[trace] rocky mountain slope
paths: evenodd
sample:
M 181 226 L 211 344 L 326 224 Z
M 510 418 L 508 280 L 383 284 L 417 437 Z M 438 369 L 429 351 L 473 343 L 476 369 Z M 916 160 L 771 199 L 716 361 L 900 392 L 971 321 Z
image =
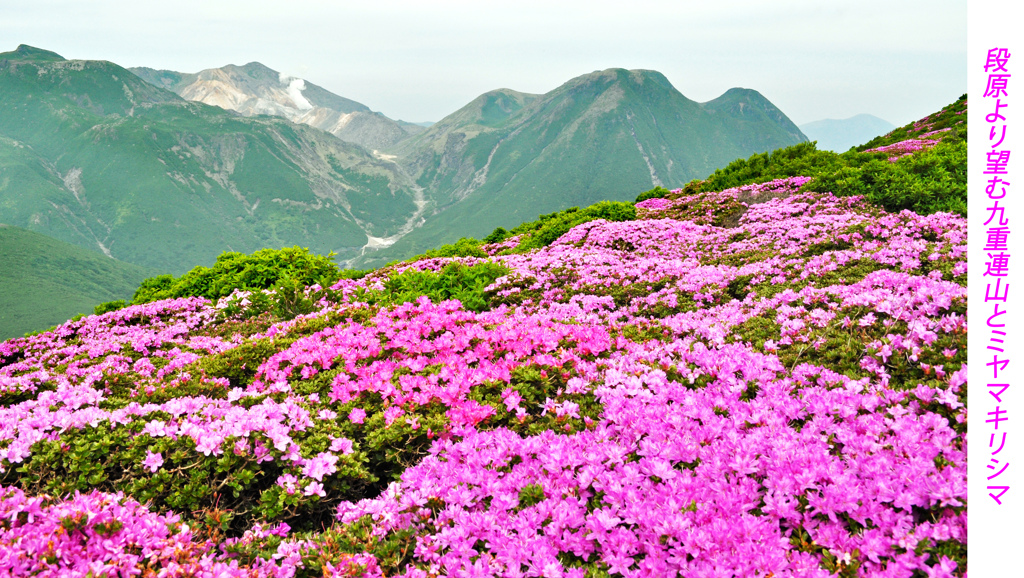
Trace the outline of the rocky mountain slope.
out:
M 247 118 L 219 108 L 185 100 L 109 62 L 66 60 L 53 53 L 22 46 L 17 51 L 0 54 L 0 222 L 27 228 L 139 265 L 180 273 L 198 263 L 209 263 L 224 250 L 250 251 L 269 246 L 303 245 L 317 252 L 354 253 L 372 237 L 392 235 L 407 227 L 423 202 L 415 184 L 394 164 L 322 131 L 269 116 Z
M 186 99 L 216 106 L 248 116 L 263 114 L 279 116 L 295 122 L 315 127 L 335 135 L 343 140 L 361 145 L 369 150 L 385 149 L 408 136 L 424 130 L 420 125 L 393 120 L 379 113 L 373 112 L 365 105 L 337 95 L 302 79 L 289 77 L 256 62 L 241 66 L 229 65 L 192 74 L 141 67 L 129 69 L 148 82 L 172 91 Z
M 675 187 L 707 174 L 736 158 L 806 140 L 778 108 L 754 90 L 733 89 L 713 101 L 698 104 L 681 95 L 659 72 L 611 69 L 581 76 L 543 95 L 531 95 L 505 89 L 488 92 L 429 128 L 395 123 L 356 103 L 301 80 L 287 78 L 257 63 L 187 74 L 137 68 L 138 76 L 110 62 L 68 61 L 55 54 L 24 46 L 0 57 L 0 222 L 21 226 L 131 262 L 178 273 L 199 263 L 210 263 L 221 251 L 300 245 L 321 253 L 333 251 L 350 266 L 364 267 L 407 256 L 465 236 L 483 237 L 494 228 L 531 220 L 542 213 L 609 200 L 629 199 L 654 186 Z M 221 105 L 216 107 L 184 99 L 176 93 Z M 362 143 L 347 142 L 327 130 Z
M 256 62 L 241 67 L 229 66 L 192 75 L 141 68 L 132 70 L 151 83 L 168 88 L 186 98 L 213 104 L 245 114 L 272 114 L 317 127 L 392 157 L 422 187 L 428 209 L 412 231 L 373 241 L 362 254 L 349 262 L 354 266 L 376 265 L 464 236 L 481 236 L 497 225 L 533 219 L 541 213 L 608 199 L 626 199 L 651 186 L 679 186 L 693 178 L 702 177 L 736 157 L 771 150 L 805 140 L 799 129 L 757 91 L 734 88 L 713 101 L 699 104 L 684 98 L 659 72 L 612 69 L 583 75 L 546 94 L 537 96 L 503 88 L 488 92 L 426 129 L 393 122 L 359 104 L 304 81 L 285 77 Z

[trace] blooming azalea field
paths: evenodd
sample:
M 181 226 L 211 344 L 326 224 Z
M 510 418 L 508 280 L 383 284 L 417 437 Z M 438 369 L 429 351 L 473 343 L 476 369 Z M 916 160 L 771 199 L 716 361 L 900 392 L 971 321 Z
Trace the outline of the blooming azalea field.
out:
M 809 179 L 796 177 L 714 192 L 670 194 L 636 203 L 636 220 L 580 223 L 546 247 L 517 252 L 518 236 L 481 247 L 488 256 L 426 258 L 306 290 L 307 311 L 286 319 L 259 307 L 260 295 L 240 291 L 216 303 L 199 297 L 162 300 L 90 316 L 0 346 L 0 573 L 22 575 L 127 576 L 826 576 L 963 576 L 966 571 L 966 219 L 950 214 L 888 213 L 857 198 L 800 190 Z M 434 299 L 399 288 L 448 279 L 454 270 L 477 285 L 474 299 Z

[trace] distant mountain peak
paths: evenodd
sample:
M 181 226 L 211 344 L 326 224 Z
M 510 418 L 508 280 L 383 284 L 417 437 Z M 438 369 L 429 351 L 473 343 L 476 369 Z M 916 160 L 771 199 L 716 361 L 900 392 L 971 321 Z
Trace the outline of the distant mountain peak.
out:
M 234 111 L 244 116 L 261 115 L 273 115 L 323 130 L 349 142 L 362 146 L 369 151 L 382 150 L 412 134 L 424 131 L 424 127 L 415 124 L 398 122 L 374 112 L 367 106 L 335 94 L 304 79 L 276 71 L 261 63 L 253 61 L 241 66 L 231 64 L 194 73 L 182 73 L 144 68 L 132 68 L 133 72 L 148 82 L 172 91 L 188 100 L 201 102 Z
M 274 75 L 279 74 L 269 67 L 257 61 L 253 61 L 239 67 L 237 67 L 248 72 L 251 71 L 257 71 L 266 73 L 269 75 Z
M 30 46 L 25 44 L 20 44 L 13 52 L 0 53 L 0 60 L 24 60 L 47 61 L 62 61 L 66 60 L 64 57 L 54 52 Z
M 865 143 L 875 137 L 880 136 L 896 128 L 892 123 L 872 115 L 863 113 L 844 119 L 824 119 L 803 124 L 799 127 L 810 139 L 816 141 L 818 150 L 831 150 L 835 152 L 844 152 L 855 146 Z
M 756 90 L 747 88 L 738 87 L 734 87 L 727 90 L 720 96 L 710 101 L 701 104 L 702 106 L 709 107 L 719 107 L 741 105 L 741 108 L 747 106 L 755 106 L 777 108 L 769 100 Z
M 652 81 L 666 88 L 670 89 L 674 88 L 665 76 L 656 70 L 640 69 L 609 68 L 602 70 L 597 70 L 590 73 L 581 75 L 570 80 L 567 84 L 578 84 L 601 81 L 608 82 L 628 82 L 632 84 L 642 85 L 648 81 Z

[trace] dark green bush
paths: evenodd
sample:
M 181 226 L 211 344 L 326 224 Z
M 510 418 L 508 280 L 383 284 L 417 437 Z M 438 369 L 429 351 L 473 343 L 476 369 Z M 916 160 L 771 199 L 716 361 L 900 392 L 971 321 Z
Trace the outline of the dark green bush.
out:
M 634 202 L 637 203 L 654 198 L 665 198 L 671 191 L 661 186 L 657 186 L 652 189 L 639 194 Z
M 117 301 L 104 302 L 94 307 L 94 315 L 101 315 L 108 312 L 125 308 L 129 304 L 124 300 L 115 300 Z
M 487 253 L 480 247 L 484 242 L 471 238 L 462 238 L 453 244 L 447 244 L 435 249 L 430 250 L 415 259 L 430 258 L 463 257 L 468 257 L 468 256 L 485 258 L 488 257 Z
M 162 275 L 144 280 L 134 295 L 132 303 L 139 304 L 162 299 L 199 296 L 214 300 L 227 296 L 237 289 L 254 291 L 273 288 L 286 280 L 290 283 L 304 286 L 318 284 L 327 287 L 344 276 L 331 259 L 333 254 L 326 256 L 310 254 L 306 248 L 292 247 L 279 249 L 263 249 L 250 255 L 234 252 L 221 253 L 212 267 L 198 266 L 177 279 L 169 275 Z
M 452 262 L 438 273 L 430 271 L 408 270 L 400 274 L 392 276 L 385 284 L 383 293 L 372 297 L 382 304 L 397 304 L 414 301 L 423 295 L 435 302 L 458 298 L 466 309 L 479 312 L 488 309 L 490 305 L 484 290 L 498 278 L 509 273 L 509 269 L 497 263 L 485 262 L 470 266 Z
M 502 227 L 498 227 L 483 240 L 487 243 L 499 243 L 505 240 L 510 237 L 510 233 Z
M 550 245 L 561 236 L 577 225 L 591 221 L 602 219 L 614 222 L 636 220 L 636 211 L 634 205 L 627 202 L 603 201 L 582 209 L 572 207 L 560 212 L 540 216 L 538 220 L 520 225 L 511 231 L 511 235 L 524 235 L 515 251 L 522 252 Z
M 163 274 L 143 280 L 133 296 L 132 304 L 138 304 L 150 302 L 166 298 L 161 295 L 169 294 L 175 282 L 173 275 L 167 274 Z

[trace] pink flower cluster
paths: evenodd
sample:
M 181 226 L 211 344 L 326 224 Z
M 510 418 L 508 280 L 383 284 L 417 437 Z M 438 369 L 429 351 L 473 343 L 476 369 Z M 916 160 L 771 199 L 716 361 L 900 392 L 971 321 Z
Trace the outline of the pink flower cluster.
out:
M 317 549 L 311 542 L 300 540 L 283 541 L 268 559 L 259 558 L 242 566 L 227 553 L 228 548 L 273 535 L 285 536 L 289 532 L 287 526 L 269 529 L 257 526 L 240 539 L 228 540 L 220 546 L 212 541 L 199 538 L 175 513 L 157 514 L 124 495 L 93 492 L 56 500 L 46 497 L 29 497 L 17 489 L 0 486 L 0 573 L 12 576 L 131 576 L 141 574 L 183 578 L 197 576 L 291 578 L 302 567 L 301 552 Z M 373 558 L 356 555 L 331 568 L 339 575 L 354 571 L 366 576 L 381 576 Z
M 927 139 L 909 139 L 892 144 L 862 151 L 868 153 L 882 152 L 883 153 L 894 153 L 886 160 L 893 162 L 903 157 L 908 156 L 918 151 L 933 147 L 939 142 L 937 140 Z
M 504 240 L 498 243 L 489 244 L 485 246 L 485 250 L 488 254 L 493 256 L 503 251 L 513 249 L 517 247 L 520 244 L 522 235 L 515 235 Z
M 865 153 L 873 153 L 878 152 L 894 154 L 886 159 L 890 162 L 894 162 L 900 158 L 908 156 L 918 151 L 931 148 L 938 144 L 940 134 L 951 130 L 951 128 L 945 128 L 922 133 L 915 138 L 901 141 L 888 145 L 874 148 L 863 151 Z M 924 128 L 916 129 L 918 130 L 924 130 Z
M 417 428 L 416 408 L 441 403 L 447 420 L 426 457 L 380 495 L 339 505 L 338 525 L 368 518 L 381 539 L 412 532 L 416 547 L 403 575 L 583 576 L 589 567 L 624 576 L 824 576 L 846 571 L 866 576 L 964 575 L 963 564 L 935 553 L 936 547 L 966 544 L 966 288 L 966 220 L 956 215 L 887 214 L 855 198 L 798 192 L 807 179 L 799 177 L 700 195 L 643 201 L 633 222 L 594 221 L 577 226 L 549 247 L 523 254 L 497 255 L 509 242 L 484 247 L 512 272 L 489 288 L 496 307 L 482 313 L 467 312 L 457 301 L 372 307 L 359 299 L 403 269 L 439 270 L 455 260 L 472 266 L 479 258 L 426 259 L 335 284 L 342 300 L 253 336 L 213 337 L 218 309 L 201 299 L 166 301 L 86 318 L 42 335 L 0 343 L 0 394 L 13 400 L 0 409 L 0 467 L 8 471 L 69 429 L 136 427 L 144 436 L 179 439 L 197 456 L 243 455 L 281 468 L 275 487 L 291 495 L 332 500 L 329 482 L 359 459 L 362 441 L 332 436 L 323 450 L 303 451 L 302 436 L 325 423 L 363 424 L 375 420 Z M 262 566 L 240 567 L 225 548 L 193 538 L 174 513 L 155 514 L 127 498 L 92 492 L 58 502 L 7 488 L 0 498 L 0 544 L 24 572 L 53 568 L 131 574 L 148 567 L 174 572 L 289 575 L 315 541 L 283 541 L 276 557 Z M 253 381 L 239 385 L 200 374 L 201 360 L 258 339 L 283 345 L 258 366 Z M 558 423 L 581 418 L 573 394 L 592 394 L 602 411 L 582 429 L 519 433 L 490 423 L 496 413 L 548 415 Z M 103 402 L 127 387 L 136 395 L 195 381 L 225 393 L 109 408 Z M 517 370 L 556 372 L 560 389 L 533 408 L 514 387 Z M 159 473 L 168 456 L 150 450 L 134 467 Z M 302 323 L 353 312 L 342 320 L 300 336 Z M 362 554 L 348 570 L 379 574 L 374 557 Z M 495 407 L 473 393 L 482 385 L 502 392 Z M 313 379 L 330 385 L 320 396 L 297 393 Z M 261 525 L 232 545 L 269 539 Z M 713 225 L 724 210 L 734 217 L 728 228 Z M 367 397 L 382 400 L 380 405 L 359 407 Z
M 726 189 L 720 192 L 704 193 L 693 195 L 684 195 L 681 189 L 672 190 L 667 198 L 652 198 L 636 204 L 638 218 L 643 219 L 676 218 L 683 215 L 690 221 L 699 224 L 710 224 L 717 210 L 731 202 L 741 206 L 761 203 L 774 198 L 783 198 L 795 193 L 805 184 L 811 180 L 809 177 L 792 177 Z M 696 214 L 693 209 L 700 207 Z

